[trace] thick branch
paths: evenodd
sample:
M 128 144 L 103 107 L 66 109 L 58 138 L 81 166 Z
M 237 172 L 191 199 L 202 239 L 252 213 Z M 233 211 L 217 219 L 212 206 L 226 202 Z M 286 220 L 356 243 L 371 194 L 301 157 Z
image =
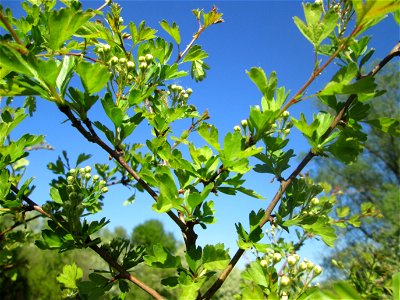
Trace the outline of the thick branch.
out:
M 270 204 L 265 211 L 265 215 L 260 224 L 262 228 L 270 219 L 271 214 L 273 210 L 278 203 L 284 193 L 293 180 L 311 160 L 316 155 L 311 150 L 292 173 L 287 180 L 281 182 L 279 189 Z M 200 299 L 210 299 L 222 285 L 238 261 L 245 251 L 242 249 L 238 249 L 234 256 L 231 260 L 229 264 L 214 283 Z M 344 106 L 337 114 L 329 129 L 326 132 L 321 139 L 326 139 L 341 120 L 351 105 L 357 97 L 356 95 L 350 95 Z M 400 43 L 398 43 L 390 52 L 367 76 L 374 76 L 392 59 L 396 56 L 400 56 Z
M 112 267 L 122 274 L 123 278 L 127 279 L 152 296 L 154 298 L 160 300 L 164 298 L 153 289 L 125 270 L 125 268 L 112 258 L 107 252 L 100 248 L 96 244 L 89 247 L 97 253 Z M 29 204 L 35 210 L 39 212 L 44 216 L 49 217 L 47 218 L 54 219 L 50 214 L 46 212 L 37 204 L 27 196 L 22 196 L 23 200 Z M 14 193 L 18 194 L 19 190 L 15 185 L 11 185 L 11 189 Z M 86 241 L 89 243 L 91 242 L 90 238 Z
M 136 173 L 124 159 L 121 152 L 115 150 L 110 147 L 97 135 L 92 126 L 90 121 L 87 119 L 84 121 L 89 130 L 88 132 L 83 126 L 81 122 L 76 118 L 68 106 L 59 106 L 60 111 L 64 113 L 68 118 L 71 122 L 73 127 L 74 127 L 90 142 L 94 143 L 98 145 L 104 150 L 122 166 L 123 166 L 130 175 L 145 189 L 152 198 L 156 201 L 158 200 L 158 196 L 156 192 Z M 182 232 L 186 231 L 186 225 L 171 211 L 166 212 L 174 222 L 178 225 Z

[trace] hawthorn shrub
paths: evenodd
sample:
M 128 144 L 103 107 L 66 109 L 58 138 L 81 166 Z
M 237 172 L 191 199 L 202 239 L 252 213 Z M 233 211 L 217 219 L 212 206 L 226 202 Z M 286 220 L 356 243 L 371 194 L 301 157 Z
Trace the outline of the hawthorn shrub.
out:
M 345 163 L 353 163 L 362 151 L 367 135 L 362 124 L 367 123 L 384 132 L 399 136 L 399 121 L 387 117 L 370 119 L 368 101 L 381 95 L 373 78 L 391 59 L 400 54 L 400 43 L 368 72 L 363 68 L 375 51 L 367 47 L 371 38 L 360 35 L 391 12 L 399 22 L 399 1 L 356 0 L 303 3 L 304 19 L 293 17 L 300 32 L 313 46 L 315 61 L 312 75 L 296 93 L 290 94 L 285 87 L 279 87 L 276 72 L 267 75 L 259 66 L 246 72 L 261 93 L 260 105 L 252 106 L 247 118 L 223 137 L 209 120 L 208 112 L 200 112 L 190 101 L 192 90 L 173 83 L 177 78 L 189 76 L 197 82 L 204 79 L 209 68 L 205 61 L 209 54 L 196 42 L 208 28 L 224 21 L 215 6 L 209 12 L 193 9 L 194 18 L 199 26 L 188 46 L 181 48 L 181 37 L 178 25 L 161 20 L 160 25 L 170 36 L 170 42 L 156 35 L 157 31 L 144 23 L 126 23 L 121 17 L 121 5 L 107 1 L 97 9 L 83 10 L 80 1 L 31 1 L 21 3 L 26 15 L 15 19 L 12 11 L 2 7 L 0 11 L 1 25 L 7 32 L 1 36 L 0 50 L 1 64 L 0 95 L 7 97 L 1 109 L 0 140 L 0 210 L 5 226 L 1 233 L 3 248 L 1 257 L 2 275 L 7 276 L 13 271 L 4 267 L 13 265 L 12 249 L 25 239 L 14 228 L 30 220 L 25 218 L 27 212 L 33 211 L 45 220 L 47 225 L 35 243 L 40 249 L 64 251 L 88 248 L 98 254 L 110 267 L 106 270 L 95 269 L 83 280 L 82 269 L 74 263 L 65 266 L 57 279 L 63 287 L 63 297 L 102 298 L 111 290 L 119 290 L 116 299 L 124 298 L 133 284 L 158 300 L 164 296 L 135 275 L 135 268 L 144 264 L 151 268 L 172 270 L 160 282 L 180 299 L 211 299 L 225 281 L 243 254 L 251 248 L 258 255 L 242 273 L 241 293 L 235 296 L 239 299 L 317 299 L 358 298 L 354 289 L 345 282 L 337 282 L 327 291 L 311 283 L 322 271 L 321 267 L 302 258 L 296 253 L 307 240 L 318 237 L 331 247 L 336 242 L 335 226 L 357 226 L 362 218 L 380 214 L 371 203 L 364 203 L 359 213 L 349 216 L 345 208 L 337 208 L 337 220 L 330 215 L 336 201 L 336 194 L 328 185 L 315 182 L 301 172 L 314 157 L 332 156 Z M 34 113 L 36 97 L 52 102 L 79 134 L 106 152 L 110 161 L 100 161 L 92 166 L 81 166 L 90 157 L 82 153 L 72 165 L 66 153 L 48 167 L 57 177 L 50 182 L 50 201 L 40 207 L 31 197 L 32 179 L 23 179 L 29 149 L 45 147 L 43 137 L 27 133 L 16 140 L 11 139 L 12 130 L 30 114 Z M 109 221 L 105 218 L 93 220 L 101 209 L 110 184 L 120 184 L 148 194 L 154 199 L 153 211 L 168 215 L 181 231 L 185 248 L 183 255 L 176 255 L 158 243 L 145 248 L 122 238 L 116 238 L 104 243 L 97 234 Z M 237 222 L 236 227 L 238 249 L 232 258 L 223 244 L 200 246 L 196 244 L 198 227 L 206 228 L 215 222 L 214 202 L 210 198 L 218 193 L 235 194 L 239 192 L 257 198 L 261 197 L 257 192 L 245 187 L 245 174 L 253 170 L 263 176 L 270 173 L 279 183 L 279 188 L 265 209 L 249 212 L 249 226 Z M 295 151 L 287 148 L 292 127 L 300 131 L 310 144 L 310 150 L 288 175 Z M 309 97 L 316 98 L 325 108 L 308 120 L 302 114 L 298 120 L 290 116 L 290 108 Z M 308 88 L 335 61 L 341 67 L 322 90 L 314 92 Z M 141 123 L 148 123 L 149 129 L 145 145 L 130 142 L 130 138 Z M 298 242 L 269 239 L 283 230 L 296 230 Z M 176 131 L 174 124 L 186 119 L 191 126 L 182 131 Z M 12 98 L 19 96 L 26 97 L 23 107 L 12 106 Z M 197 147 L 192 137 L 196 132 L 209 146 Z M 91 114 L 93 107 L 100 102 L 103 115 Z M 397 294 L 398 274 L 393 277 L 393 293 Z M 249 165 L 250 158 L 258 162 L 254 168 Z

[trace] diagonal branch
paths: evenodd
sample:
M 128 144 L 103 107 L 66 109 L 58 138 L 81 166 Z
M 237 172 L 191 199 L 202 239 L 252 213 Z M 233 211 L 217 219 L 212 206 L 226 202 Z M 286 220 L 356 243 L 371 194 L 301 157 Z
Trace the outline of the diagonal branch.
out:
M 86 119 L 84 122 L 87 127 L 89 131 L 84 128 L 80 120 L 77 119 L 68 106 L 59 106 L 59 110 L 65 114 L 71 122 L 73 127 L 74 127 L 90 142 L 94 143 L 98 145 L 104 150 L 122 166 L 146 191 L 156 202 L 158 199 L 158 195 L 131 167 L 125 160 L 121 152 L 113 149 L 104 142 L 97 134 L 94 130 L 91 124 L 90 120 Z M 171 211 L 166 212 L 174 222 L 178 225 L 182 232 L 186 231 L 187 229 L 186 225 Z
M 106 261 L 109 265 L 120 273 L 122 277 L 130 281 L 146 292 L 154 298 L 160 300 L 164 299 L 159 293 L 128 272 L 126 269 L 110 256 L 105 250 L 101 248 L 96 245 L 91 245 L 90 248 Z M 39 212 L 42 215 L 51 219 L 53 219 L 53 216 L 43 210 L 42 207 L 37 204 L 27 196 L 23 195 L 22 197 L 25 202 L 35 210 Z M 11 189 L 15 194 L 19 194 L 19 189 L 12 184 Z M 89 237 L 86 242 L 89 244 L 92 241 Z
M 305 157 L 287 179 L 282 181 L 280 186 L 273 199 L 265 211 L 265 215 L 260 224 L 262 228 L 270 219 L 272 211 L 278 203 L 282 196 L 293 180 L 316 155 L 310 150 Z M 241 257 L 244 254 L 245 250 L 239 248 L 228 265 L 211 287 L 206 292 L 203 296 L 199 296 L 199 299 L 210 299 L 222 285 Z M 337 114 L 331 125 L 322 137 L 322 139 L 326 139 L 342 119 L 351 105 L 356 99 L 358 95 L 350 95 L 344 106 L 342 108 Z M 379 62 L 367 76 L 374 76 L 392 59 L 397 56 L 400 56 L 400 41 L 380 63 Z

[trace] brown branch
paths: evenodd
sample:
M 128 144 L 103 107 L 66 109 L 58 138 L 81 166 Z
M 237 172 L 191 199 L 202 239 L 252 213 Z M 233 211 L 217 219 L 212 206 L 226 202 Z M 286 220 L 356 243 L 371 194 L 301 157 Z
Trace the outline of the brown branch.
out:
M 23 47 L 21 48 L 16 49 L 23 54 L 27 55 L 29 51 L 26 48 L 24 44 L 19 38 L 17 34 L 14 30 L 11 25 L 8 21 L 6 17 L 3 14 L 1 10 L 0 13 L 0 19 L 12 36 L 17 43 Z
M 94 251 L 101 257 L 113 268 L 119 272 L 119 277 L 122 278 L 126 279 L 133 283 L 153 297 L 154 299 L 158 299 L 160 300 L 164 299 L 159 293 L 147 285 L 131 274 L 125 270 L 125 268 L 118 263 L 110 256 L 108 252 L 101 248 L 96 245 L 93 245 L 89 247 Z M 91 242 L 90 238 L 87 242 Z
M 76 128 L 88 141 L 94 143 L 98 145 L 103 149 L 123 167 L 124 167 L 129 174 L 141 185 L 152 198 L 156 201 L 158 200 L 158 195 L 131 167 L 125 160 L 121 152 L 113 149 L 104 142 L 97 134 L 93 128 L 91 123 L 89 119 L 86 119 L 83 121 L 87 127 L 89 131 L 86 130 L 82 125 L 81 121 L 77 119 L 68 106 L 63 106 L 59 105 L 59 110 L 65 114 L 71 122 L 72 126 Z M 182 232 L 187 232 L 188 228 L 185 223 L 180 220 L 178 216 L 171 211 L 166 212 L 170 218 L 178 225 Z
M 297 92 L 285 105 L 280 111 L 280 115 L 282 113 L 294 104 L 300 101 L 298 98 L 303 94 L 303 93 L 311 84 L 326 68 L 333 60 L 333 59 L 337 57 L 340 52 L 345 49 L 346 46 L 351 37 L 356 35 L 362 28 L 363 27 L 356 27 L 350 35 L 350 36 L 345 39 L 343 43 L 327 60 L 322 66 L 312 72 L 312 73 L 308 80 L 304 84 Z
M 316 155 L 310 150 L 306 156 L 292 173 L 287 180 L 283 180 L 278 190 L 273 199 L 265 211 L 265 215 L 260 224 L 262 228 L 270 219 L 271 214 L 273 210 L 286 190 L 293 180 L 311 160 Z M 229 264 L 214 283 L 207 291 L 204 295 L 199 297 L 199 299 L 210 299 L 222 285 L 242 255 L 244 254 L 245 250 L 239 248 L 231 260 Z M 342 108 L 337 114 L 330 127 L 322 137 L 322 139 L 326 139 L 341 120 L 351 105 L 357 97 L 356 95 L 350 95 L 344 106 Z M 392 59 L 396 56 L 400 56 L 400 43 L 398 43 L 390 52 L 367 76 L 374 76 Z
M 4 235 L 19 226 L 34 220 L 43 216 L 40 214 L 28 219 L 27 219 L 23 221 L 19 221 L 15 223 L 11 226 L 7 228 L 1 232 L 0 233 L 0 240 L 2 240 Z
M 163 299 L 163 297 L 150 287 L 131 274 L 122 266 L 110 256 L 107 252 L 100 248 L 96 245 L 91 245 L 90 248 L 102 257 L 111 267 L 115 269 L 123 275 L 123 277 L 127 279 L 149 294 L 156 299 Z M 23 195 L 22 197 L 24 201 L 28 203 L 35 210 L 41 213 L 41 215 L 45 216 L 53 220 L 53 216 L 43 210 L 43 209 L 27 196 Z M 19 189 L 13 185 L 11 185 L 11 190 L 18 195 Z M 89 237 L 86 242 L 88 243 L 93 242 Z

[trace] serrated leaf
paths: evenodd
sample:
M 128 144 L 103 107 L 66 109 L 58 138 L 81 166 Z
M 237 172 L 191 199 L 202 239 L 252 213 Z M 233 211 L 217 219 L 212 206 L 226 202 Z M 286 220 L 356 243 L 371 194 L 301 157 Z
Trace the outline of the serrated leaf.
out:
M 336 208 L 336 212 L 339 218 L 344 218 L 348 216 L 350 212 L 350 207 L 348 206 L 342 206 L 344 207 L 340 207 Z
M 206 245 L 203 250 L 203 266 L 205 269 L 213 271 L 214 270 L 223 270 L 228 264 L 230 260 L 230 258 L 227 250 L 224 249 L 224 244 L 220 243 L 219 243 L 215 245 Z
M 185 62 L 191 61 L 202 60 L 208 57 L 208 54 L 203 50 L 202 50 L 200 45 L 195 45 L 191 47 L 189 51 L 183 59 L 182 61 Z
M 168 25 L 170 24 L 165 20 L 162 20 L 160 23 L 161 27 L 171 36 L 178 45 L 181 43 L 181 38 L 179 28 L 175 22 L 172 23 L 172 25 Z
M 153 245 L 153 251 L 154 255 L 148 255 L 144 256 L 144 260 L 146 264 L 152 267 L 159 268 L 175 268 L 179 266 L 180 266 L 180 257 L 178 256 L 174 256 L 167 250 L 162 246 L 159 244 L 155 244 L 157 245 Z
M 360 26 L 362 25 L 367 28 L 374 24 L 378 21 L 382 19 L 382 17 L 389 13 L 394 12 L 400 9 L 400 4 L 398 0 L 385 1 L 369 0 L 365 1 L 361 0 L 352 0 L 354 10 L 356 14 L 356 24 Z
M 364 121 L 367 123 L 375 128 L 376 128 L 383 132 L 390 134 L 394 136 L 400 136 L 400 121 L 396 119 L 386 117 L 382 117 L 382 118 Z
M 71 7 L 66 7 L 59 10 L 54 10 L 49 13 L 48 20 L 48 27 L 49 31 L 48 44 L 49 47 L 54 50 L 58 50 L 64 43 L 67 40 L 84 24 L 93 16 L 96 15 L 91 11 L 85 11 L 87 12 L 77 11 Z
M 65 288 L 76 289 L 78 288 L 77 283 L 81 281 L 83 276 L 83 272 L 82 269 L 78 267 L 74 262 L 72 265 L 65 265 L 63 268 L 63 273 L 62 273 L 56 278 L 58 282 L 59 282 L 64 285 Z
M 192 61 L 191 70 L 191 77 L 197 82 L 201 81 L 206 77 L 206 73 L 205 70 L 209 70 L 211 68 L 202 60 L 194 60 L 196 61 Z
M 218 141 L 218 131 L 216 127 L 212 125 L 203 123 L 198 129 L 197 131 L 200 136 L 208 143 L 214 148 L 217 150 L 220 150 L 220 145 Z
M 81 80 L 86 92 L 90 94 L 96 93 L 102 90 L 105 86 L 110 78 L 111 74 L 106 66 L 97 63 L 93 63 L 82 61 L 77 65 L 76 70 L 77 74 L 80 76 Z
M 142 21 L 137 29 L 136 25 L 132 22 L 129 23 L 129 26 L 131 33 L 133 43 L 136 44 L 143 41 L 150 40 L 154 38 L 155 38 L 155 33 L 157 33 L 157 30 L 151 28 L 146 26 L 144 21 Z
M 76 161 L 75 167 L 76 167 L 83 162 L 91 158 L 93 156 L 90 154 L 80 153 Z

